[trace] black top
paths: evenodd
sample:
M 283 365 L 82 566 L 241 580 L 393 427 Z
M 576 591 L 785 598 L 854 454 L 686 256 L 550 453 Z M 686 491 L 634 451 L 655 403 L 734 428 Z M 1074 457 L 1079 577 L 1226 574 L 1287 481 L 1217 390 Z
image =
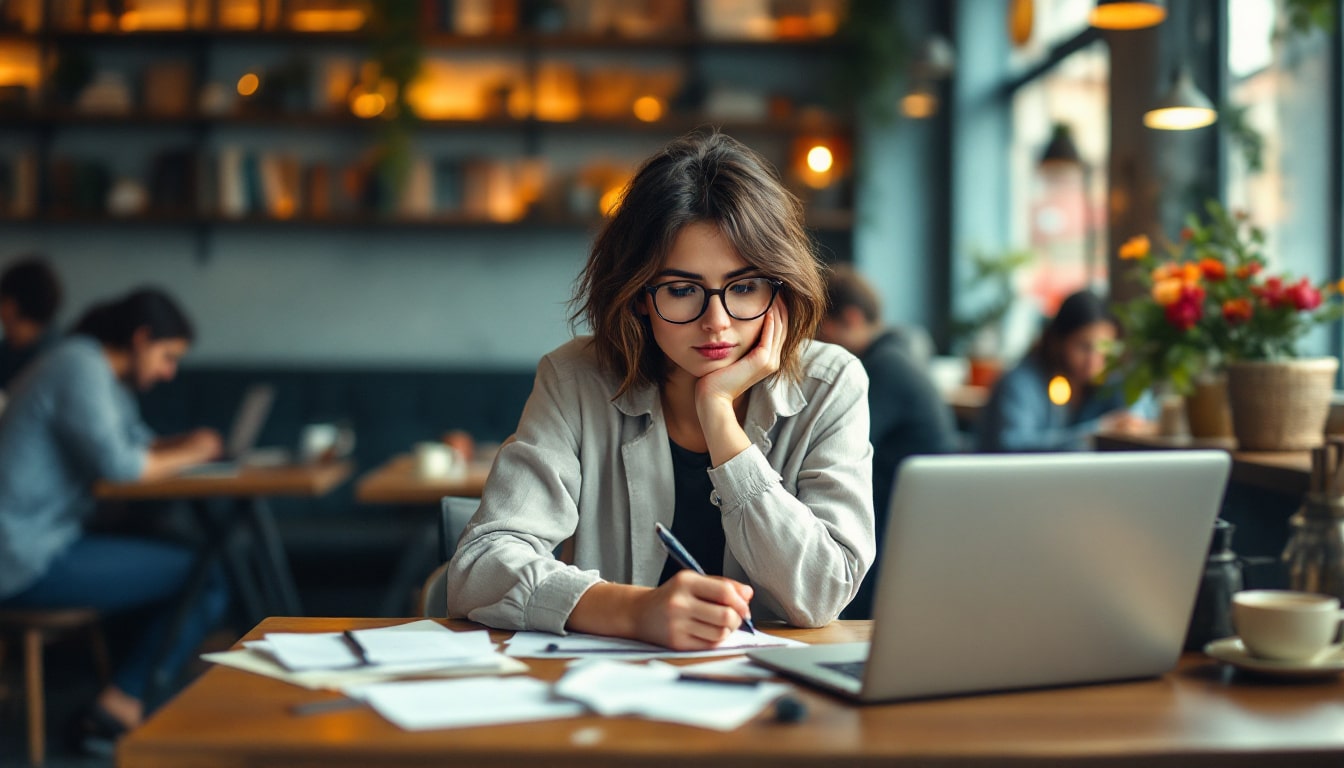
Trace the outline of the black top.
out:
M 674 474 L 675 504 L 671 531 L 708 575 L 722 576 L 726 541 L 719 508 L 710 501 L 713 486 L 707 472 L 711 465 L 710 454 L 690 451 L 669 440 Z M 659 581 L 660 585 L 681 570 L 681 566 L 668 556 Z

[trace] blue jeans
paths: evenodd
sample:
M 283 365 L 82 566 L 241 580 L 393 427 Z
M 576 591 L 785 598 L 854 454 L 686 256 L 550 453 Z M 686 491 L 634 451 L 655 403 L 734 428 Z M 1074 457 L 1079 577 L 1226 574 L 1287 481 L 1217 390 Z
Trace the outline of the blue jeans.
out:
M 151 613 L 130 654 L 115 671 L 113 683 L 125 693 L 143 700 L 167 631 L 177 611 L 181 594 L 198 556 L 193 549 L 152 539 L 86 534 L 52 562 L 47 572 L 28 589 L 0 602 L 4 608 L 44 608 L 89 607 L 107 615 L 142 608 Z M 188 606 L 185 620 L 158 671 L 174 681 L 208 632 L 219 623 L 228 604 L 227 587 L 221 568 L 214 567 L 200 595 Z

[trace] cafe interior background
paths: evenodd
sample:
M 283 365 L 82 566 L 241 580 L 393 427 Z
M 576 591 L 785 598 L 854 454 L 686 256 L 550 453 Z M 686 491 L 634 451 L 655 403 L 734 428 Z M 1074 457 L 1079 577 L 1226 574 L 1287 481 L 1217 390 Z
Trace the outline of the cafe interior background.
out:
M 151 282 L 182 299 L 200 335 L 178 379 L 143 401 L 149 423 L 165 433 L 203 423 L 225 431 L 248 384 L 270 381 L 279 395 L 258 443 L 294 449 L 305 424 L 336 423 L 352 427 L 359 471 L 457 428 L 484 444 L 505 439 L 517 421 L 538 358 L 570 336 L 567 299 L 601 217 L 638 161 L 666 141 L 698 126 L 715 125 L 768 155 L 805 204 L 810 226 L 826 259 L 855 264 L 881 291 L 887 323 L 927 330 L 941 379 L 959 384 L 975 339 L 962 325 L 997 304 L 996 282 L 975 265 L 1017 259 L 999 332 L 977 340 L 1003 362 L 1019 357 L 1063 296 L 1086 285 L 1122 299 L 1136 289 L 1118 278 L 1117 247 L 1132 235 L 1175 238 L 1186 213 L 1217 197 L 1265 227 L 1274 267 L 1321 280 L 1340 278 L 1344 202 L 1340 6 L 1339 0 L 1172 0 L 1157 26 L 1112 30 L 1090 25 L 1094 0 L 975 0 L 886 3 L 869 0 L 382 0 L 6 0 L 0 8 L 0 260 L 35 250 L 49 257 L 65 286 L 62 326 L 93 302 Z M 353 590 L 392 568 L 412 519 L 355 504 L 349 484 L 323 500 L 276 502 L 282 534 L 302 585 L 318 594 L 310 612 L 369 614 Z M 1218 119 L 1191 131 L 1146 128 L 1143 116 L 1184 76 Z M 1303 352 L 1339 355 L 1338 324 L 1311 334 Z

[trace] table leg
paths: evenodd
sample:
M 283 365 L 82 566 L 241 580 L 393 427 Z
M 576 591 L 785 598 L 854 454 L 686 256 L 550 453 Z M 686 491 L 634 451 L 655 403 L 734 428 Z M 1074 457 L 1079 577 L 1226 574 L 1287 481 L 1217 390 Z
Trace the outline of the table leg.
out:
M 394 617 L 407 615 L 408 596 L 436 565 L 438 558 L 438 521 L 414 530 L 404 547 L 388 587 L 381 601 L 379 615 Z M 418 615 L 418 606 L 410 611 L 410 615 Z
M 302 616 L 303 614 L 297 590 L 273 515 L 263 499 L 257 498 L 247 501 L 248 517 L 256 539 L 257 551 L 265 585 L 272 594 L 274 607 L 281 616 Z

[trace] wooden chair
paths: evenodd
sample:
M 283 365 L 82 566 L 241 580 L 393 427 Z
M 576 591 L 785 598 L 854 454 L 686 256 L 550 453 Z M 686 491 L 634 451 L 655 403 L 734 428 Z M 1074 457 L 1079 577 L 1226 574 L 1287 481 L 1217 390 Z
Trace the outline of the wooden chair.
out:
M 95 662 L 103 684 L 111 678 L 107 651 L 99 625 L 99 615 L 95 610 L 87 608 L 60 609 L 0 610 L 0 628 L 7 634 L 19 634 L 22 638 L 27 706 L 29 759 L 32 765 L 41 766 L 45 761 L 45 705 L 43 671 L 43 649 L 47 642 L 71 631 L 83 629 L 90 634 Z M 0 634 L 0 663 L 3 663 L 5 647 L 4 636 Z

